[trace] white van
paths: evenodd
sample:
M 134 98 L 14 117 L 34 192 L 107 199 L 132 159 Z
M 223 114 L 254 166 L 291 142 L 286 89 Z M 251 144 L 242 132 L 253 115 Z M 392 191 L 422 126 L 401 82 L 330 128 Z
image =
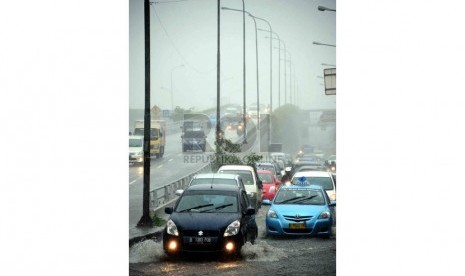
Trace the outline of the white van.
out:
M 291 182 L 292 185 L 317 185 L 321 186 L 326 192 L 331 201 L 336 201 L 336 186 L 333 178 L 329 172 L 321 171 L 303 171 L 297 172 L 293 175 Z
M 132 164 L 136 164 L 143 165 L 144 157 L 143 147 L 144 141 L 143 136 L 130 135 L 129 138 L 129 164 L 134 163 Z
M 222 173 L 235 174 L 240 175 L 245 186 L 246 191 L 251 203 L 253 208 L 257 209 L 261 207 L 262 201 L 262 182 L 258 178 L 253 167 L 246 165 L 224 165 L 219 168 L 218 173 Z

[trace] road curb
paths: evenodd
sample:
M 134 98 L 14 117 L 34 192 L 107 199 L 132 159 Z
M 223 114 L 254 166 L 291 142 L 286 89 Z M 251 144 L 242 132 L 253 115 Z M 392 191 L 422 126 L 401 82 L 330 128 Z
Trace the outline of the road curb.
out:
M 129 247 L 131 247 L 136 243 L 142 242 L 143 241 L 149 239 L 158 238 L 156 239 L 161 240 L 163 229 L 153 229 L 153 232 L 148 233 L 143 235 L 137 236 L 129 239 Z

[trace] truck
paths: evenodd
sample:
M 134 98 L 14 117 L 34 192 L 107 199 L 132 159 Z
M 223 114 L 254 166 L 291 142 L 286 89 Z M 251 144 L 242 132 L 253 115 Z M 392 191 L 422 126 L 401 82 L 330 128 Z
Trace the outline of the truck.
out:
M 163 157 L 166 140 L 166 120 L 151 120 L 150 139 L 150 155 L 159 158 Z M 134 135 L 144 136 L 144 120 L 135 120 Z

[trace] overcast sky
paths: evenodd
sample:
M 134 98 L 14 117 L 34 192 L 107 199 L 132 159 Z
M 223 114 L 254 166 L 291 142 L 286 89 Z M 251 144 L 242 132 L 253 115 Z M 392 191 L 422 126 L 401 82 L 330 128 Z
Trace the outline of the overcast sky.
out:
M 151 106 L 158 105 L 165 110 L 171 107 L 171 88 L 174 94 L 174 106 L 201 109 L 215 106 L 217 89 L 216 77 L 217 47 L 217 0 L 180 0 L 172 3 L 156 3 L 151 5 Z M 318 5 L 336 9 L 336 0 L 245 0 L 245 6 L 247 11 L 270 22 L 274 31 L 278 34 L 290 53 L 295 77 L 298 105 L 303 108 L 335 108 L 335 96 L 325 96 L 324 91 L 323 80 L 317 76 L 323 76 L 323 63 L 336 64 L 336 48 L 332 47 L 312 45 L 313 41 L 336 45 L 336 12 L 318 11 Z M 229 103 L 243 104 L 243 67 L 242 14 L 238 12 L 221 10 L 221 86 L 222 104 Z M 129 104 L 130 108 L 144 108 L 144 51 L 143 0 L 129 0 L 129 55 L 130 75 Z M 256 101 L 256 81 L 255 32 L 253 20 L 246 16 L 246 79 L 247 105 Z M 268 104 L 270 99 L 269 42 L 267 33 L 258 31 L 260 103 Z M 278 106 L 278 50 L 273 48 L 273 108 Z M 220 5 L 236 9 L 242 9 L 242 0 L 222 0 Z M 281 105 L 285 102 L 284 75 L 284 60 L 281 64 Z M 257 20 L 257 28 L 268 29 L 265 23 Z M 278 47 L 277 41 L 273 40 L 273 47 Z M 289 102 L 290 95 L 288 82 L 287 90 Z M 284 59 L 284 50 L 280 57 Z M 172 69 L 181 65 L 185 66 Z M 171 87 L 171 75 L 173 80 Z M 289 75 L 289 65 L 287 71 Z

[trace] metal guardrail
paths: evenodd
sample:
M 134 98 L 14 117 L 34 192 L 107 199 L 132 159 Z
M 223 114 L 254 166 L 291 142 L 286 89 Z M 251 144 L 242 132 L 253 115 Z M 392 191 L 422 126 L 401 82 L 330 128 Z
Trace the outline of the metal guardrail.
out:
M 181 189 L 185 189 L 190 182 L 194 175 L 201 173 L 207 172 L 211 172 L 211 163 L 209 162 L 199 170 L 195 172 L 181 178 L 171 183 L 154 189 L 150 191 L 150 209 L 154 212 L 156 212 L 167 206 L 175 201 L 179 197 L 175 193 L 176 190 Z

